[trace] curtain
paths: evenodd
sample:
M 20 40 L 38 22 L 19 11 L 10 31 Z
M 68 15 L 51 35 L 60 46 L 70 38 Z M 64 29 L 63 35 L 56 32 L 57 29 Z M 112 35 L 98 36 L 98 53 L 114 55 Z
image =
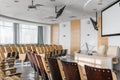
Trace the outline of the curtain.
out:
M 44 44 L 43 39 L 43 27 L 42 26 L 38 26 L 38 44 Z

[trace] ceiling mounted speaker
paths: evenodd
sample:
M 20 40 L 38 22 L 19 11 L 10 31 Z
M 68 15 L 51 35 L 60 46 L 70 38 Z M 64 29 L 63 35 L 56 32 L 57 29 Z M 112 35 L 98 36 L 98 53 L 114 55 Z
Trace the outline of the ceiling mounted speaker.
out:
M 61 16 L 63 12 L 66 7 L 66 5 L 64 6 L 60 9 L 57 11 L 57 6 L 55 6 L 56 18 L 60 17 Z
M 96 13 L 96 22 L 94 19 L 90 18 L 91 23 L 92 22 L 94 29 L 98 31 L 97 20 L 97 11 Z

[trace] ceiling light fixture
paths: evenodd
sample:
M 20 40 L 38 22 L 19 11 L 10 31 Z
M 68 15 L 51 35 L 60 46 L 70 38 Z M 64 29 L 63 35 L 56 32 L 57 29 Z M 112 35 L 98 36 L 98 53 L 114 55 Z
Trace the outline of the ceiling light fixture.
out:
M 56 20 L 50 20 L 53 21 L 58 21 Z
M 76 16 L 71 16 L 68 18 L 76 18 Z
M 55 2 L 55 0 L 50 0 L 51 2 Z
M 102 5 L 102 3 L 103 5 L 102 0 L 99 0 L 98 3 L 98 5 Z
M 20 1 L 18 0 L 14 0 L 15 3 L 18 3 Z

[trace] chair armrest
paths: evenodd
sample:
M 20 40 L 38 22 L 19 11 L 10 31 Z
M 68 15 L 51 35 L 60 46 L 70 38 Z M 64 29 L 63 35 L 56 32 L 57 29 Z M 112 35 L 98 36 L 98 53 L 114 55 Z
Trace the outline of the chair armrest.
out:
M 112 74 L 113 80 L 118 80 L 116 75 L 113 71 Z
M 3 69 L 1 70 L 5 72 L 6 71 L 16 70 L 16 68 L 12 67 L 14 68 L 9 68 Z
M 116 57 L 112 58 L 113 65 L 114 64 L 120 63 L 119 62 L 119 58 L 117 57 Z
M 11 63 L 7 64 L 1 64 L 0 67 L 1 67 L 4 69 L 7 65 L 9 68 L 14 66 L 14 63 Z
M 16 59 L 13 58 L 6 58 L 5 61 L 14 60 Z
M 6 61 L 1 61 L 1 64 L 10 63 L 14 63 L 14 60 L 6 60 L 8 61 L 4 60 Z
M 14 76 L 19 76 L 20 77 L 22 73 L 14 73 L 13 74 L 5 75 L 7 76 L 11 76 L 9 77 Z

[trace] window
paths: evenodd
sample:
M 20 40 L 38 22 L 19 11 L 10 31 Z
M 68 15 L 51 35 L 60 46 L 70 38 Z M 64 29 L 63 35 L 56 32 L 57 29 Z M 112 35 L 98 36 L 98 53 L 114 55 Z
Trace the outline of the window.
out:
M 9 22 L 0 21 L 0 44 L 13 44 L 14 43 L 13 36 L 13 23 Z
M 20 32 L 20 44 L 33 44 L 37 43 L 37 38 L 38 40 L 37 36 L 38 38 L 38 27 L 37 26 L 27 25 L 21 24 L 20 28 L 19 26 Z

